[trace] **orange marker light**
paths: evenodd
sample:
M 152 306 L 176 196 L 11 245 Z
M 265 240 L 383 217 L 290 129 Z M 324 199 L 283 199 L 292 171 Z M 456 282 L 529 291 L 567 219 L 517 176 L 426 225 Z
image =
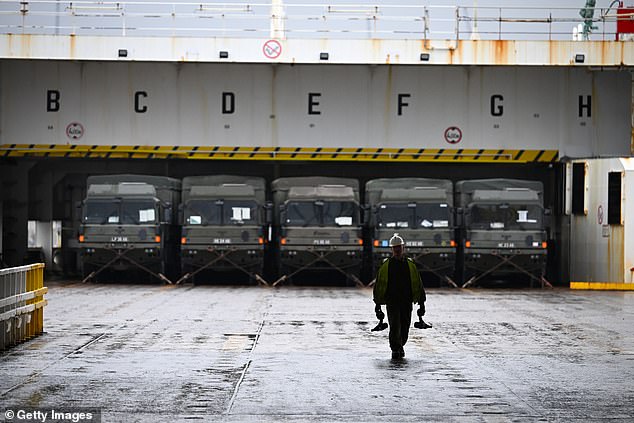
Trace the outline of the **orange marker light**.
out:
M 456 247 L 456 242 L 454 240 L 450 240 L 450 246 L 452 247 Z
M 265 243 L 264 242 L 264 241 L 263 237 L 259 237 L 258 239 L 258 243 L 261 244 Z
M 161 241 L 161 237 L 160 235 L 156 235 L 155 237 L 155 241 L 156 243 L 160 243 Z
M 465 243 L 465 246 L 468 248 L 472 247 L 471 246 L 471 241 L 467 240 Z
M 373 242 L 374 247 L 378 247 L 379 245 L 379 240 L 374 240 L 374 244 Z
M 85 237 L 82 233 L 82 235 L 79 235 L 79 242 L 83 242 L 85 241 Z
M 547 243 L 548 242 L 544 241 L 542 243 L 542 248 L 546 249 L 547 247 Z
M 286 238 L 281 238 L 281 243 L 282 245 L 286 245 L 287 241 Z
M 181 244 L 186 244 L 187 240 L 187 239 L 186 237 L 182 237 L 181 240 Z
M 362 239 L 358 239 L 358 243 L 359 245 L 363 245 L 363 240 Z

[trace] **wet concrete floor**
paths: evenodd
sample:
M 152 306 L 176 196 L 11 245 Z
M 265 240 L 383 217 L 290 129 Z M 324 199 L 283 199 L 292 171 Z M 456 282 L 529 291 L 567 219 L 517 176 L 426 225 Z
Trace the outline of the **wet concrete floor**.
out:
M 44 335 L 0 354 L 0 422 L 7 407 L 101 408 L 103 422 L 193 421 L 417 421 L 498 422 L 515 421 L 634 421 L 634 292 L 585 292 L 564 290 L 428 290 L 426 320 L 435 326 L 429 330 L 411 329 L 404 360 L 392 361 L 386 332 L 369 332 L 376 323 L 369 289 L 339 288 L 279 288 L 110 284 L 49 283 Z

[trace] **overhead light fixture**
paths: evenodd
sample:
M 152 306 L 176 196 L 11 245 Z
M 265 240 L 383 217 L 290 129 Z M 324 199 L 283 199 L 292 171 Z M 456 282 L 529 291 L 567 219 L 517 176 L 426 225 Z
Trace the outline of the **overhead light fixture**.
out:
M 585 61 L 585 54 L 575 54 L 575 63 L 584 63 Z
M 228 51 L 220 51 L 219 54 L 219 58 L 223 59 L 227 59 L 229 56 L 229 55 Z
M 119 49 L 118 52 L 118 57 L 126 57 L 128 56 L 128 52 L 127 49 Z
M 320 56 L 320 60 L 328 60 L 329 58 L 329 53 L 325 52 L 321 52 L 319 58 Z
M 420 60 L 423 61 L 429 61 L 430 57 L 430 54 L 428 53 L 421 53 L 420 56 Z

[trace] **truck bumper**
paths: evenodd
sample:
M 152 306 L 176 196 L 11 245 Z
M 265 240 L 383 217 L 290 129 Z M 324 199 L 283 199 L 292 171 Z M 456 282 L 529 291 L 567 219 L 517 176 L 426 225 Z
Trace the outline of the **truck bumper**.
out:
M 465 249 L 464 260 L 465 268 L 477 274 L 487 272 L 498 275 L 509 275 L 519 273 L 529 273 L 535 276 L 541 276 L 545 270 L 547 255 L 546 250 L 514 250 L 510 251 L 502 250 L 478 249 Z
M 102 246 L 84 246 L 81 250 L 82 264 L 98 269 L 109 263 L 108 269 L 120 271 L 124 271 L 137 268 L 133 261 L 155 271 L 160 271 L 162 263 L 161 248 L 156 245 L 149 244 L 147 245 L 136 245 L 133 247 L 119 247 L 106 248 Z M 115 261 L 111 261 L 118 256 L 120 256 Z M 125 260 L 124 256 L 131 260 Z
M 358 273 L 361 265 L 363 253 L 361 249 L 341 249 L 333 250 L 301 249 L 285 249 L 280 250 L 280 262 L 283 269 L 295 270 L 302 268 L 305 270 L 326 270 L 336 268 L 348 272 Z
M 406 255 L 412 259 L 416 264 L 420 272 L 428 272 L 433 273 L 440 277 L 453 276 L 456 259 L 456 253 L 455 248 L 440 248 L 418 249 L 407 248 Z M 377 252 L 375 247 L 373 254 L 373 260 L 375 272 L 385 259 L 391 257 L 392 253 L 389 249 L 382 249 Z
M 261 271 L 263 264 L 263 260 L 264 253 L 261 245 L 243 246 L 239 248 L 230 248 L 218 249 L 205 246 L 199 246 L 187 245 L 182 247 L 181 254 L 181 260 L 183 271 L 191 271 L 206 266 L 206 270 L 207 269 L 216 271 L 233 270 L 240 268 L 250 271 Z M 213 264 L 207 266 L 212 260 Z

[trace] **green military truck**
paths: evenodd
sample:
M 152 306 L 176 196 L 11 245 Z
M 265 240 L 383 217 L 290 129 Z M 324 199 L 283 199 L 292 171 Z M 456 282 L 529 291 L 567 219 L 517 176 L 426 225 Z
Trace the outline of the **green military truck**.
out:
M 420 271 L 426 274 L 426 281 L 431 274 L 441 281 L 456 286 L 453 280 L 456 254 L 453 188 L 452 182 L 448 180 L 419 178 L 384 178 L 369 180 L 365 185 L 366 205 L 369 212 L 368 224 L 372 247 L 373 267 L 375 271 L 383 260 L 392 255 L 388 242 L 393 234 L 397 233 L 404 238 L 408 257 L 412 258 Z
M 184 177 L 182 188 L 183 197 L 182 210 L 182 230 L 181 247 L 183 274 L 179 282 L 189 279 L 195 280 L 204 270 L 215 271 L 237 271 L 245 274 L 259 283 L 266 283 L 262 277 L 265 244 L 268 238 L 266 214 L 265 183 L 264 178 L 232 175 Z
M 276 237 L 278 242 L 278 261 L 279 277 L 274 284 L 280 283 L 303 271 L 333 270 L 345 276 L 345 281 L 361 284 L 358 276 L 362 262 L 363 246 L 360 207 L 359 182 L 354 178 L 316 177 L 297 177 L 279 178 L 272 182 L 272 191 L 274 200 Z
M 174 211 L 180 202 L 181 184 L 180 180 L 161 176 L 137 175 L 124 174 L 91 176 L 87 178 L 87 194 L 82 203 L 82 214 L 79 230 L 79 240 L 82 269 L 84 280 L 94 279 L 104 270 L 124 271 L 139 270 L 156 278 L 170 283 L 177 277 L 180 270 L 178 247 L 179 230 L 177 215 Z
M 461 229 L 461 252 L 460 273 L 463 286 L 469 286 L 489 275 L 519 277 L 523 275 L 533 283 L 548 284 L 544 277 L 547 255 L 546 213 L 543 203 L 543 187 L 542 182 L 511 179 L 484 179 L 460 181 L 456 185 L 456 194 L 463 217 L 463 223 Z

